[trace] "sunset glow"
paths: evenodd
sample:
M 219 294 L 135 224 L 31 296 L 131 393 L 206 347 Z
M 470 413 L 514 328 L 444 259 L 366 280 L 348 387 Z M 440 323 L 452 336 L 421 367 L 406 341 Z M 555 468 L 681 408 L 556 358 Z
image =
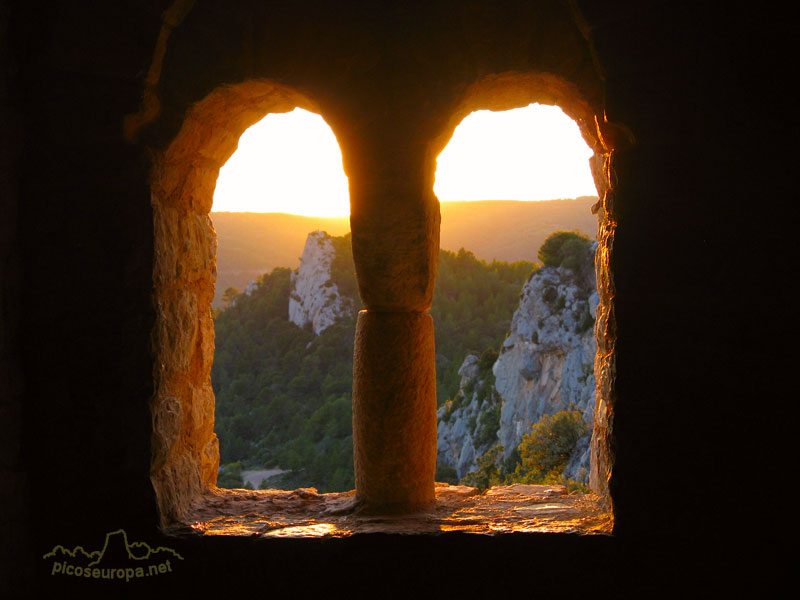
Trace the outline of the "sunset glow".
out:
M 297 108 L 291 112 L 271 114 L 246 130 L 240 138 L 238 148 L 221 169 L 217 182 L 212 210 L 219 212 L 275 212 L 311 216 L 346 216 L 350 214 L 348 181 L 343 170 L 341 152 L 332 130 L 319 115 Z
M 583 139 L 577 124 L 558 107 L 535 104 L 523 108 L 499 112 L 485 110 L 473 112 L 460 123 L 448 144 L 438 157 L 434 190 L 440 201 L 473 200 L 542 200 L 597 195 L 588 162 L 592 152 Z
M 440 201 L 477 200 L 542 200 L 597 195 L 588 164 L 591 151 L 582 138 L 576 123 L 557 107 L 532 104 L 527 107 L 503 112 L 477 111 L 466 117 L 456 129 L 451 140 L 438 157 L 434 190 Z M 333 132 L 320 116 L 298 108 L 288 113 L 270 114 L 243 133 L 237 150 L 220 170 L 212 210 L 218 212 L 276 212 L 319 217 L 346 216 L 350 214 L 348 182 L 343 170 L 341 152 Z

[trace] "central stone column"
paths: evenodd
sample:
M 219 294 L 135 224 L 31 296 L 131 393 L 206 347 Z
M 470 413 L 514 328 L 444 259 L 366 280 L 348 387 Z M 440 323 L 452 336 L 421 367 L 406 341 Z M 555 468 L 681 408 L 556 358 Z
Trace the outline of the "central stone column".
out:
M 410 512 L 426 507 L 435 500 L 434 485 L 437 437 L 435 352 L 433 320 L 427 312 L 431 307 L 438 259 L 440 214 L 438 202 L 422 169 L 404 168 L 397 160 L 397 152 L 384 154 L 388 161 L 371 172 L 377 177 L 351 177 L 351 224 L 353 252 L 360 293 L 365 309 L 358 315 L 354 357 L 353 422 L 356 499 L 368 510 L 379 512 Z
M 356 331 L 354 368 L 353 424 L 356 496 L 371 508 L 391 512 L 403 512 L 422 508 L 434 500 L 434 478 L 436 459 L 436 381 L 433 321 L 430 315 L 416 312 L 386 313 L 366 310 L 359 313 Z

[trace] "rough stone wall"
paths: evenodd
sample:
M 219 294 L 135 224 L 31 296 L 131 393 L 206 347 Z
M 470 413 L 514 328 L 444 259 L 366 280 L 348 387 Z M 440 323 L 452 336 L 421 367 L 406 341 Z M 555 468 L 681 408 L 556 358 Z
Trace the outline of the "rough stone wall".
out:
M 610 173 L 611 158 L 607 157 L 604 161 L 603 177 L 595 177 L 600 199 L 596 205 L 599 213 L 597 238 L 598 244 L 595 256 L 596 286 L 599 300 L 595 316 L 595 337 L 597 345 L 597 353 L 595 358 L 594 373 L 596 381 L 596 395 L 590 458 L 590 487 L 608 497 L 608 485 L 614 460 L 614 451 L 611 440 L 612 428 L 612 416 L 615 394 L 614 382 L 616 362 L 614 347 L 616 336 L 616 325 L 614 319 L 614 282 L 610 260 L 612 255 L 616 223 L 613 218 L 613 189 L 610 184 L 612 180 Z
M 759 247 L 775 228 L 772 212 L 765 223 L 749 224 L 748 196 L 761 197 L 757 174 L 761 159 L 740 151 L 741 144 L 755 148 L 779 132 L 771 116 L 752 119 L 747 94 L 739 94 L 747 73 L 765 73 L 779 60 L 764 37 L 764 13 L 749 23 L 744 11 L 699 10 L 686 20 L 669 8 L 630 14 L 621 8 L 604 11 L 585 2 L 576 2 L 606 83 L 605 112 L 609 121 L 626 124 L 635 134 L 636 145 L 618 144 L 605 163 L 609 184 L 601 205 L 604 217 L 599 236 L 598 283 L 604 308 L 598 322 L 600 400 L 596 423 L 597 443 L 605 446 L 614 466 L 604 466 L 616 516 L 615 530 L 621 537 L 638 530 L 671 537 L 676 529 L 691 535 L 724 534 L 725 520 L 739 510 L 730 505 L 712 518 L 702 505 L 732 481 L 762 471 L 764 421 L 772 420 L 765 412 L 741 412 L 748 396 L 761 397 L 772 394 L 752 379 L 735 375 L 771 361 L 752 345 L 755 312 L 771 320 L 762 303 L 768 298 L 745 290 L 748 269 L 762 263 Z M 736 450 L 724 442 L 723 430 L 736 437 Z M 776 191 L 780 186 L 774 180 L 767 186 Z M 619 132 L 608 131 L 610 138 L 620 138 Z M 757 75 L 758 85 L 771 86 Z M 674 493 L 676 487 L 693 493 Z M 746 30 L 753 38 L 738 37 Z M 739 330 L 740 318 L 749 322 Z M 613 434 L 602 434 L 612 424 Z
M 216 484 L 219 461 L 218 441 L 214 431 L 214 398 L 210 377 L 214 346 L 214 330 L 211 311 L 216 273 L 216 236 L 209 215 L 213 200 L 213 190 L 220 168 L 235 150 L 241 133 L 268 112 L 284 112 L 298 106 L 314 106 L 306 97 L 268 81 L 254 81 L 243 85 L 222 87 L 192 107 L 178 134 L 166 150 L 156 155 L 151 178 L 155 244 L 153 275 L 157 324 L 153 336 L 155 394 L 151 404 L 153 423 L 151 475 L 164 524 L 186 518 L 193 501 Z

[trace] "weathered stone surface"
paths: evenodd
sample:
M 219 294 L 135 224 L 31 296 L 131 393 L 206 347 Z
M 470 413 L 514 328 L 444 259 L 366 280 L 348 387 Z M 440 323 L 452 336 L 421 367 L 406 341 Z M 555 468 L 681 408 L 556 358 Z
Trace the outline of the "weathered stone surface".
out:
M 159 241 L 161 252 L 157 249 L 154 278 L 159 291 L 156 304 L 159 317 L 157 324 L 158 359 L 156 365 L 157 390 L 151 405 L 154 425 L 153 436 L 153 461 L 151 473 L 162 514 L 167 521 L 184 514 L 192 497 L 215 483 L 219 457 L 206 449 L 217 441 L 213 428 L 214 399 L 210 384 L 210 375 L 214 345 L 214 331 L 210 311 L 210 300 L 213 296 L 215 235 L 207 217 L 184 218 L 179 211 L 158 204 L 154 210 L 157 231 L 164 232 Z
M 235 150 L 242 132 L 269 112 L 283 112 L 298 106 L 314 109 L 315 105 L 308 97 L 272 82 L 262 80 L 218 88 L 189 110 L 179 132 L 166 149 L 155 157 L 152 179 L 152 199 L 155 240 L 153 275 L 156 324 L 154 335 L 156 392 L 150 403 L 153 422 L 151 475 L 164 524 L 185 515 L 193 499 L 215 485 L 219 462 L 218 441 L 214 432 L 214 400 L 210 377 L 214 348 L 214 331 L 211 310 L 216 274 L 216 236 L 209 216 L 218 170 Z
M 544 498 L 562 496 L 567 493 L 566 487 L 562 485 L 547 485 L 525 484 L 514 484 L 505 486 L 495 486 L 486 490 L 485 495 L 490 496 L 534 495 L 538 495 Z
M 436 461 L 436 392 L 435 355 L 433 321 L 430 315 L 421 313 L 384 313 L 360 311 L 357 322 L 354 361 L 353 421 L 355 475 L 357 498 L 370 507 L 404 511 L 426 507 L 434 498 L 434 476 Z
M 322 231 L 314 231 L 308 235 L 298 270 L 292 273 L 292 289 L 289 302 L 289 320 L 301 327 L 310 325 L 314 333 L 318 335 L 342 316 L 354 312 L 353 299 L 341 295 L 336 285 L 331 279 L 331 262 L 335 255 L 335 250 L 328 234 Z
M 362 533 L 433 534 L 444 532 L 457 532 L 490 535 L 518 532 L 556 532 L 606 535 L 611 533 L 612 515 L 603 507 L 599 497 L 591 494 L 567 494 L 564 486 L 526 485 L 498 486 L 479 493 L 477 488 L 436 483 L 435 500 L 424 508 L 405 515 L 376 515 L 360 509 L 354 501 L 355 492 L 320 494 L 312 487 L 292 491 L 262 490 L 255 491 L 219 489 L 196 503 L 188 520 L 177 528 L 190 534 L 255 536 L 260 537 L 346 537 Z
M 594 368 L 597 384 L 594 421 L 590 450 L 590 487 L 609 503 L 609 482 L 611 478 L 614 458 L 612 444 L 612 412 L 616 397 L 615 387 L 616 367 L 616 323 L 614 299 L 616 295 L 611 259 L 617 224 L 614 212 L 614 193 L 611 182 L 617 178 L 612 176 L 612 164 L 611 155 L 603 159 L 602 176 L 595 176 L 600 197 L 597 205 L 598 223 L 598 245 L 595 256 L 595 275 L 598 298 L 596 313 L 595 336 L 598 346 Z
M 351 221 L 353 254 L 361 298 L 367 310 L 390 312 L 405 311 L 426 312 L 431 308 L 438 260 L 440 215 L 438 202 L 430 189 L 426 189 L 421 181 L 418 188 L 404 182 L 389 181 L 361 187 L 351 184 Z

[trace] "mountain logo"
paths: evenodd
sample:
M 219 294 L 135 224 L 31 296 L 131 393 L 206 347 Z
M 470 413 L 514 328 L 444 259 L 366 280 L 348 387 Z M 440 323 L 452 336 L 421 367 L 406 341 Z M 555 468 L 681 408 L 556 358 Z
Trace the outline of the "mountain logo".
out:
M 43 559 L 52 561 L 51 574 L 92 579 L 111 579 L 128 581 L 172 572 L 175 561 L 184 559 L 181 555 L 173 549 L 161 546 L 154 548 L 144 542 L 129 542 L 127 533 L 122 529 L 106 533 L 105 542 L 101 550 L 87 551 L 81 546 L 76 546 L 71 550 L 61 545 L 57 545 L 49 552 L 43 555 Z

